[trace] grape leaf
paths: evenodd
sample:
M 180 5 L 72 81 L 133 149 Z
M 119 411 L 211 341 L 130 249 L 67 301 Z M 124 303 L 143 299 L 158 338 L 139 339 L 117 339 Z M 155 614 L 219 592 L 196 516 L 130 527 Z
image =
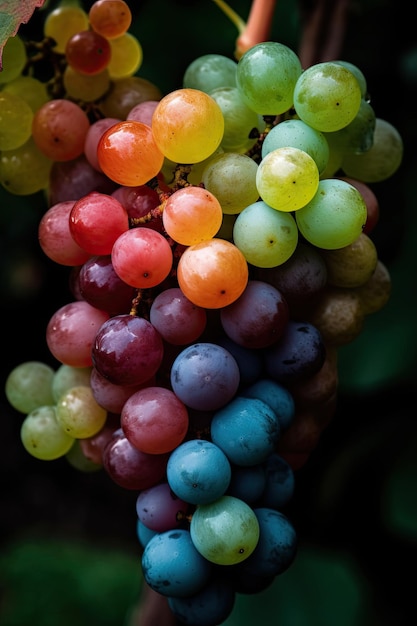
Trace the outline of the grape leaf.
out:
M 2 55 L 4 46 L 9 38 L 15 35 L 22 23 L 27 23 L 32 16 L 36 8 L 40 8 L 44 4 L 45 0 L 0 0 L 0 72 L 2 68 Z

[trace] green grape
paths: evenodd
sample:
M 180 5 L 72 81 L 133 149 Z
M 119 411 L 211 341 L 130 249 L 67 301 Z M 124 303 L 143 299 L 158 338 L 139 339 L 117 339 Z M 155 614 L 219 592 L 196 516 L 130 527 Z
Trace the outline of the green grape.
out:
M 21 97 L 12 93 L 2 91 L 0 94 L 0 150 L 13 150 L 23 145 L 30 138 L 32 129 L 32 122 L 34 114 L 29 104 Z
M 200 162 L 192 164 L 187 180 L 192 184 L 199 185 L 202 181 L 202 174 L 205 168 L 211 161 L 215 157 L 220 154 L 224 154 L 223 147 L 219 146 L 212 155 Z M 177 166 L 168 161 L 170 163 L 174 166 L 171 171 Z
M 8 38 L 3 49 L 2 60 L 2 70 L 0 73 L 0 86 L 8 83 L 20 76 L 27 62 L 27 56 L 25 44 L 18 34 Z
M 236 76 L 237 62 L 230 58 L 220 54 L 206 54 L 196 58 L 189 64 L 184 73 L 183 78 L 183 87 L 197 89 L 209 93 L 213 90 L 220 87 L 236 87 Z
M 316 162 L 307 152 L 293 147 L 276 148 L 267 154 L 260 163 L 256 175 L 256 184 L 260 197 L 270 206 L 275 209 L 288 212 L 297 210 L 306 205 L 313 197 L 317 190 L 319 179 L 319 173 Z
M 73 444 L 70 449 L 66 454 L 65 457 L 69 464 L 74 468 L 82 472 L 93 472 L 102 469 L 102 464 L 97 463 L 93 461 L 85 456 L 81 447 L 81 440 L 75 439 Z
M 223 113 L 224 121 L 224 131 L 222 140 L 220 146 L 227 152 L 246 152 L 255 144 L 260 133 L 258 126 L 259 124 L 259 116 L 245 104 L 237 87 L 220 87 L 208 93 L 218 104 Z
M 26 451 L 35 458 L 46 461 L 51 460 L 55 460 L 67 454 L 71 448 L 74 442 L 74 438 L 68 434 L 62 429 L 57 420 L 55 406 L 41 406 L 35 409 L 27 415 L 22 424 L 20 434 L 22 443 Z
M 89 386 L 83 385 L 78 385 L 66 391 L 59 399 L 56 405 L 57 420 L 63 430 L 76 439 L 81 439 L 90 437 L 98 433 L 105 424 L 108 412 L 97 403 Z
M 368 151 L 362 154 L 358 154 L 348 153 L 344 155 L 342 163 L 342 168 L 346 175 L 350 177 L 366 183 L 375 183 L 388 179 L 397 171 L 401 164 L 403 156 L 403 143 L 402 138 L 397 129 L 389 122 L 380 118 L 376 118 L 375 130 L 373 137 L 373 145 Z
M 320 175 L 324 171 L 328 163 L 329 157 L 329 146 L 326 138 L 323 133 L 312 128 L 301 120 L 295 119 L 290 119 L 279 123 L 270 130 L 263 141 L 261 154 L 263 158 L 270 152 L 278 148 L 293 147 L 302 150 L 311 156 L 315 161 Z
M 298 117 L 315 129 L 324 132 L 331 132 L 339 130 L 352 122 L 358 112 L 362 98 L 359 84 L 353 73 L 341 64 L 328 61 L 315 64 L 307 69 L 300 75 L 294 88 L 294 107 Z
M 29 195 L 48 188 L 49 182 L 49 177 L 53 162 L 43 153 L 39 149 L 31 136 L 26 143 L 15 149 L 2 152 L 0 156 L 0 184 L 12 194 L 22 196 Z
M 258 199 L 259 195 L 256 185 L 256 176 L 258 165 L 247 155 L 236 153 L 223 153 L 209 160 L 202 173 L 201 180 L 207 190 L 214 194 L 220 203 L 224 214 L 238 214 L 247 206 Z
M 61 398 L 61 396 L 72 388 L 78 386 L 89 386 L 92 367 L 79 368 L 61 364 L 54 374 L 52 381 L 52 392 L 55 403 Z
M 63 72 L 63 83 L 68 96 L 75 100 L 80 100 L 86 102 L 93 102 L 99 99 L 106 94 L 111 84 L 108 69 L 93 75 L 86 75 L 78 72 L 68 65 Z
M 240 249 L 248 262 L 256 267 L 269 268 L 280 265 L 289 259 L 297 247 L 298 239 L 298 231 L 296 223 L 291 213 L 279 211 L 274 209 L 262 201 L 257 201 L 246 208 L 238 215 L 233 228 L 233 238 L 235 246 Z
M 4 86 L 3 93 L 11 93 L 21 98 L 27 102 L 34 113 L 45 103 L 50 99 L 47 89 L 46 84 L 34 77 L 24 75 L 26 76 L 20 76 Z
M 347 69 L 352 72 L 352 73 L 356 78 L 359 84 L 362 98 L 366 98 L 367 94 L 367 81 L 365 76 L 360 68 L 354 64 L 350 62 L 343 60 L 335 60 L 334 62 L 341 65 Z
M 359 191 L 349 183 L 339 179 L 326 179 L 320 181 L 317 192 L 312 200 L 305 206 L 295 213 L 295 217 L 299 230 L 306 240 L 317 247 L 330 250 L 349 246 L 359 237 L 365 225 L 367 217 L 367 211 L 365 202 Z
M 201 555 L 210 562 L 221 565 L 231 565 L 241 562 L 250 556 L 256 547 L 259 539 L 259 524 L 256 516 L 252 508 L 240 499 L 230 496 L 224 496 L 212 503 L 198 506 L 192 516 L 190 530 L 192 542 Z
M 143 58 L 143 52 L 141 44 L 133 34 L 127 32 L 119 37 L 109 40 L 111 48 L 111 58 L 108 67 L 109 76 L 113 80 L 129 77 L 135 74 L 142 64 Z
M 240 58 L 237 68 L 237 85 L 246 104 L 260 115 L 278 115 L 287 111 L 292 107 L 294 87 L 302 72 L 301 62 L 293 50 L 281 43 L 270 41 L 257 44 L 251 48 Z
M 331 142 L 334 147 L 337 146 L 340 153 L 344 154 L 349 153 L 360 154 L 368 151 L 373 145 L 376 120 L 375 112 L 371 105 L 366 101 L 362 100 L 357 114 L 353 121 L 343 128 L 337 131 L 330 133 L 324 133 L 325 137 Z
M 6 380 L 5 387 L 5 394 L 8 401 L 13 408 L 22 413 L 27 414 L 43 405 L 52 405 L 55 403 L 52 393 L 52 383 L 54 375 L 54 371 L 52 367 L 40 361 L 28 361 L 20 364 L 11 370 Z
M 48 13 L 44 23 L 44 36 L 53 39 L 55 43 L 54 51 L 64 55 L 68 40 L 74 35 L 82 31 L 89 29 L 89 21 L 87 12 L 79 6 L 68 4 L 62 4 Z
M 323 133 L 325 137 L 329 147 L 329 155 L 327 163 L 325 168 L 320 174 L 320 179 L 332 178 L 341 168 L 344 156 L 343 148 L 340 141 L 338 137 L 338 131 L 331 133 Z

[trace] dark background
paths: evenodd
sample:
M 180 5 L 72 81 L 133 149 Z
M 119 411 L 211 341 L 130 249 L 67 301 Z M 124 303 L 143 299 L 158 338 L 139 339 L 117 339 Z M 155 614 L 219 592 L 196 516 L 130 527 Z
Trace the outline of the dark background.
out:
M 227 626 L 259 624 L 287 626 L 406 626 L 414 615 L 417 547 L 417 445 L 416 404 L 417 222 L 416 141 L 417 43 L 414 24 L 402 3 L 391 0 L 359 0 L 352 2 L 341 57 L 358 65 L 365 75 L 376 115 L 393 123 L 404 139 L 404 160 L 394 177 L 372 186 L 380 204 L 380 221 L 372 234 L 380 258 L 390 270 L 393 286 L 391 299 L 384 309 L 369 317 L 362 333 L 352 344 L 339 349 L 340 392 L 337 412 L 307 464 L 296 473 L 296 494 L 287 511 L 299 535 L 300 550 L 292 567 L 267 591 L 258 596 L 240 598 Z M 67 271 L 44 258 L 37 243 L 37 225 L 46 208 L 44 196 L 17 197 L 0 190 L 0 281 L 2 340 L 1 376 L 0 503 L 0 626 L 53 625 L 126 626 L 140 586 L 140 559 L 136 533 L 135 495 L 112 484 L 102 471 L 86 475 L 72 468 L 65 459 L 45 463 L 29 457 L 18 439 L 22 416 L 11 409 L 4 396 L 4 382 L 10 370 L 24 360 L 42 360 L 56 366 L 45 346 L 45 327 L 53 312 L 70 300 Z M 213 1 L 150 1 L 130 2 L 135 19 L 131 29 L 143 46 L 144 60 L 138 74 L 156 83 L 164 93 L 179 87 L 185 67 L 198 55 L 214 52 L 232 56 L 237 32 Z M 278 0 L 271 38 L 298 50 L 302 29 L 298 2 Z M 39 39 L 45 12 L 37 11 L 29 24 L 20 30 L 26 36 Z M 249 0 L 231 0 L 231 6 L 246 20 L 251 4 Z M 302 2 L 304 10 L 315 3 Z

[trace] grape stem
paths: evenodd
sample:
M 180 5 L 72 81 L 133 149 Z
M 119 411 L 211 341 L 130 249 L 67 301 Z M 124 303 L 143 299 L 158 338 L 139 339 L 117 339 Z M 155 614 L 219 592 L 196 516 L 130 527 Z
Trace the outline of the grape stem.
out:
M 248 18 L 246 23 L 224 0 L 213 0 L 218 7 L 220 8 L 236 27 L 239 33 L 236 41 L 236 45 L 234 55 L 238 61 L 244 53 L 258 43 L 269 40 L 271 35 L 273 17 L 277 0 L 253 0 Z

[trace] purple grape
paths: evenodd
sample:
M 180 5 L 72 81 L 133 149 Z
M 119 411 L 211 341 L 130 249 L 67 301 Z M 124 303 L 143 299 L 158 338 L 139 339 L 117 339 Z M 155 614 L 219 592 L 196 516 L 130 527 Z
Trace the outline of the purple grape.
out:
M 95 339 L 92 349 L 92 358 L 93 364 L 101 375 L 114 384 L 129 385 L 141 384 L 156 374 L 163 358 L 163 344 L 162 339 L 151 323 L 144 319 L 133 315 L 126 314 L 112 317 L 100 327 Z
M 59 202 L 71 200 L 77 200 L 91 192 L 99 192 L 107 194 L 111 194 L 117 187 L 116 183 L 109 179 L 106 175 L 92 167 L 84 154 L 73 160 L 61 162 L 56 161 L 52 165 L 50 173 L 50 185 L 48 191 L 48 202 L 49 206 L 53 206 Z
M 157 532 L 162 532 L 179 527 L 188 511 L 190 507 L 188 503 L 178 497 L 171 489 L 168 483 L 164 482 L 139 493 L 136 504 L 136 509 L 139 520 L 148 528 Z
M 189 407 L 205 411 L 214 410 L 228 403 L 235 394 L 239 386 L 240 380 L 239 368 L 235 359 L 227 350 L 217 344 L 209 343 L 196 343 L 182 350 L 174 360 L 171 371 L 171 385 L 176 395 Z

